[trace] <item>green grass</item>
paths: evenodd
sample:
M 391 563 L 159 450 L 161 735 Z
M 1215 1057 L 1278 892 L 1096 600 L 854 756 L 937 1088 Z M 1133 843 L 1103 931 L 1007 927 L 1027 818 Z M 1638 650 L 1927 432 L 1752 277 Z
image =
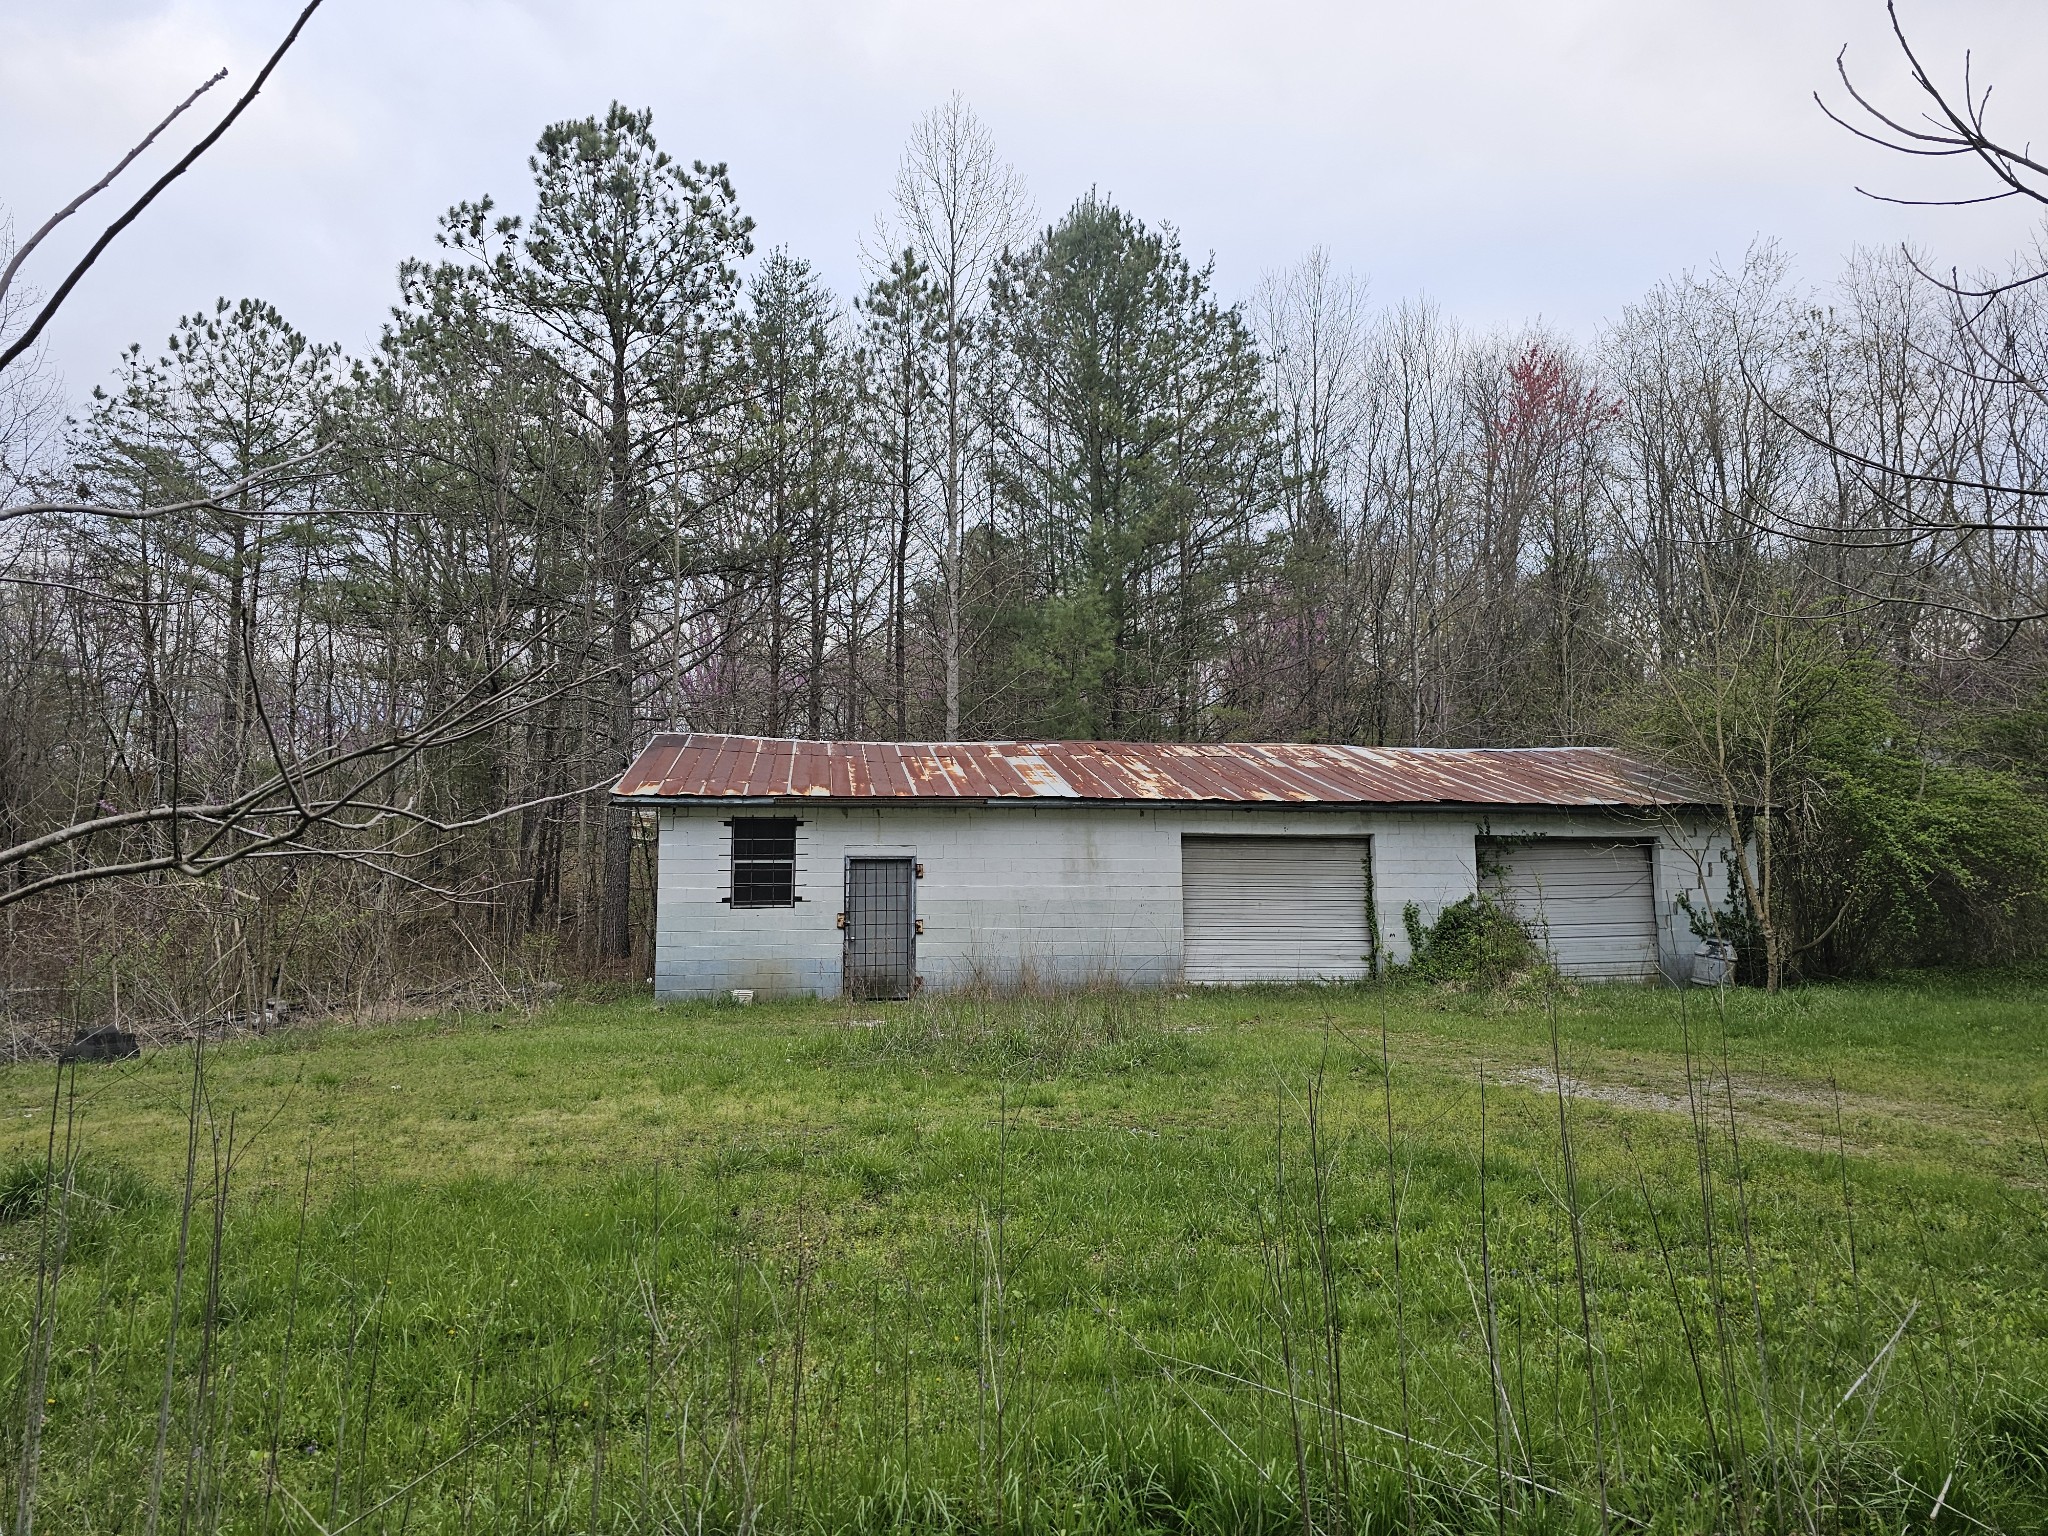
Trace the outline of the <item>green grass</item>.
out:
M 67 1075 L 17 1066 L 0 1089 L 0 1299 L 12 1329 L 2 1525 L 11 1530 L 32 1428 L 38 1530 L 121 1531 L 158 1531 L 1013 1530 L 1600 1530 L 1627 1531 L 2048 1530 L 2048 1008 L 2028 978 L 1961 976 L 1730 998 L 1596 987 L 1555 999 L 1569 1168 L 1545 1000 L 1394 987 L 661 1009 L 637 1000 L 307 1031 L 207 1052 L 189 1225 L 184 1220 L 192 1055 L 175 1051 Z M 63 1234 L 41 1414 L 28 1413 L 41 1284 Z M 69 1200 L 44 1198 L 53 1102 L 57 1143 L 79 1148 Z M 1487 1076 L 1485 1222 L 1481 1223 L 1479 1077 Z

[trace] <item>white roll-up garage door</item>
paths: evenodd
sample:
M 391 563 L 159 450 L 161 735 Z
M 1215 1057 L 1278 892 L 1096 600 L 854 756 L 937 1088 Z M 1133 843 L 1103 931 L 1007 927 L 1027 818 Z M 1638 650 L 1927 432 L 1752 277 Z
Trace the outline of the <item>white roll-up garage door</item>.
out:
M 1189 982 L 1359 978 L 1369 974 L 1371 941 L 1367 910 L 1367 838 L 1183 836 L 1183 973 Z
M 1480 842 L 1479 855 L 1490 892 L 1531 930 L 1563 973 L 1589 979 L 1651 979 L 1658 972 L 1658 947 L 1650 846 L 1644 843 L 1563 839 L 1537 839 L 1526 842 Z

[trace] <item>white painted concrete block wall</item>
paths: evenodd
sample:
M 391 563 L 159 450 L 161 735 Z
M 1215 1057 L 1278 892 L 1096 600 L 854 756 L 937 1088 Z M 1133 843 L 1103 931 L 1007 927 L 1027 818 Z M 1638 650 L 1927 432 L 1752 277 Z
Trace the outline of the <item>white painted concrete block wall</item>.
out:
M 734 910 L 727 905 L 729 821 L 735 815 L 788 815 L 789 807 L 728 805 L 665 809 L 660 814 L 655 982 L 657 998 L 720 995 L 733 988 L 831 996 L 839 991 L 844 860 L 859 855 L 912 856 L 926 867 L 914 897 L 926 932 L 918 939 L 917 968 L 927 988 L 1034 980 L 1072 983 L 1113 976 L 1141 985 L 1177 980 L 1181 961 L 1180 836 L 1187 834 L 1370 836 L 1375 914 L 1389 961 L 1406 959 L 1403 907 L 1413 901 L 1424 923 L 1477 888 L 1476 835 L 1656 836 L 1659 919 L 1666 957 L 1691 954 L 1691 934 L 1671 913 L 1678 889 L 1700 889 L 1698 849 L 1712 842 L 1692 831 L 1602 816 L 1537 813 L 1512 819 L 1453 811 L 1332 811 L 1271 808 L 1066 807 L 1055 802 L 1013 806 L 816 807 L 801 810 L 796 907 Z
M 722 807 L 662 812 L 656 952 L 657 996 L 712 995 L 734 988 L 833 995 L 840 989 L 841 938 L 834 919 L 842 906 L 845 859 L 865 855 L 913 856 L 927 871 L 915 885 L 917 914 L 926 924 L 917 946 L 917 968 L 927 987 L 942 989 L 981 979 L 1003 985 L 1025 978 L 1069 983 L 1112 974 L 1141 984 L 1169 981 L 1179 970 L 1180 882 L 1178 837 L 1163 833 L 1156 811 L 1039 807 L 913 807 L 897 809 L 819 807 L 800 812 L 796 907 L 734 910 L 726 905 L 729 820 L 750 810 Z M 751 814 L 790 814 L 778 806 Z
M 1687 898 L 1694 913 L 1703 915 L 1727 905 L 1732 839 L 1715 817 L 1699 817 L 1666 828 L 1655 851 L 1660 942 L 1666 973 L 1675 980 L 1687 979 L 1692 956 L 1699 941 L 1680 898 Z

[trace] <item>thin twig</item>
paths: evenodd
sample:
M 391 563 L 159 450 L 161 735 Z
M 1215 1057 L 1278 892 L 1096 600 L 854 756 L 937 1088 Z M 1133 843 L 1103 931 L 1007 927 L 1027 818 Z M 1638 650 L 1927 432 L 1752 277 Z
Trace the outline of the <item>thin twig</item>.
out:
M 18 248 L 4 270 L 0 270 L 0 300 L 4 300 L 21 266 L 29 255 L 55 228 L 108 186 L 180 116 L 197 102 L 199 98 L 227 76 L 228 72 L 224 66 L 197 87 L 175 107 L 104 176 L 55 213 Z
M 266 62 L 247 91 L 217 125 L 109 225 L 58 286 L 21 335 L 0 354 L 1 370 L 30 348 L 104 250 L 163 192 L 211 148 L 254 100 L 323 0 L 310 0 L 287 34 Z

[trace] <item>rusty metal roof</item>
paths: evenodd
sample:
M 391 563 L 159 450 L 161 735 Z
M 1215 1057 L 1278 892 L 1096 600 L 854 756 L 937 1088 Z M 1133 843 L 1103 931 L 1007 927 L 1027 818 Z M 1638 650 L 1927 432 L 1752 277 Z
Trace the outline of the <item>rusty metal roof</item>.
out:
M 1498 749 L 1369 747 L 1337 745 L 1062 741 L 913 743 L 804 740 L 696 733 L 656 735 L 622 776 L 613 793 L 626 800 L 658 802 L 795 799 L 864 803 L 904 800 L 1148 802 L 1646 807 L 1697 804 L 1705 797 L 1678 777 L 1609 747 L 1570 747 Z

